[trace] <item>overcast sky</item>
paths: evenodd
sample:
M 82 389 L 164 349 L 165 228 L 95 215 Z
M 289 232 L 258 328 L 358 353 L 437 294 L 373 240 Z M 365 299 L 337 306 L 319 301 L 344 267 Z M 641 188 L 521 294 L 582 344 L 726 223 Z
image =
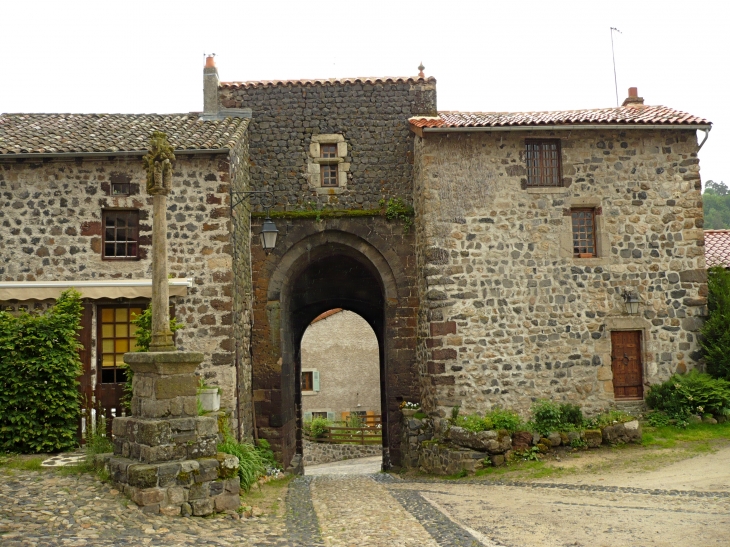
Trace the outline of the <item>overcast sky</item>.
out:
M 0 1 L 0 49 L 6 64 L 0 74 L 0 112 L 94 112 L 159 113 L 201 111 L 203 102 L 202 81 L 203 54 L 214 52 L 222 81 L 245 80 L 417 75 L 417 65 L 423 60 L 427 75 L 438 78 L 438 109 L 474 111 L 552 110 L 604 107 L 616 105 L 609 30 L 612 25 L 623 33 L 614 35 L 619 102 L 626 96 L 628 87 L 636 85 L 647 104 L 668 106 L 707 118 L 715 125 L 700 155 L 702 179 L 730 182 L 727 153 L 730 148 L 730 91 L 728 71 L 730 56 L 730 3 L 723 1 L 545 1 L 376 0 L 346 1 L 186 1 Z

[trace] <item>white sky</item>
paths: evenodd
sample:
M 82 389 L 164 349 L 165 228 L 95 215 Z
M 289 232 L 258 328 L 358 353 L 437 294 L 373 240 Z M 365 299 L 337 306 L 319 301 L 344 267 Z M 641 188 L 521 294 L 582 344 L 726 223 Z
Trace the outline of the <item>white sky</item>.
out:
M 705 0 L 561 1 L 370 0 L 350 1 L 217 0 L 199 1 L 32 1 L 0 0 L 0 50 L 5 62 L 0 77 L 0 112 L 101 112 L 152 113 L 201 111 L 203 52 L 214 52 L 222 81 L 243 80 L 416 75 L 420 61 L 437 80 L 439 110 L 489 111 L 574 109 L 614 106 L 615 96 L 609 27 L 614 26 L 623 32 L 614 38 L 620 102 L 626 96 L 628 87 L 637 85 L 647 104 L 668 106 L 707 118 L 715 125 L 700 155 L 703 180 L 730 181 L 726 151 L 730 149 L 730 30 L 730 2 Z

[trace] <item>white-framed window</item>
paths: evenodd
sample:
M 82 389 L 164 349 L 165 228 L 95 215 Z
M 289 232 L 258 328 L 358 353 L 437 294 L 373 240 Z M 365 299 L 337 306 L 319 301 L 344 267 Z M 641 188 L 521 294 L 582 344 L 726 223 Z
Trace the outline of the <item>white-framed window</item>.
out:
M 319 193 L 326 194 L 340 193 L 347 186 L 350 166 L 346 161 L 348 154 L 348 146 L 342 134 L 322 134 L 313 136 L 309 148 L 307 170 L 309 185 Z

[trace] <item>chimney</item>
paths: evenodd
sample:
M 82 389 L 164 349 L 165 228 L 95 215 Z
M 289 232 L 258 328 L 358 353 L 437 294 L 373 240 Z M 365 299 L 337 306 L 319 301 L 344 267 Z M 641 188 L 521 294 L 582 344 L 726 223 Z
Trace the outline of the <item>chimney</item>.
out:
M 204 70 L 204 110 L 203 114 L 207 116 L 216 116 L 219 111 L 219 98 L 218 94 L 219 78 L 214 59 L 215 54 L 207 55 Z
M 630 87 L 628 91 L 628 96 L 623 102 L 622 106 L 636 106 L 644 104 L 644 99 L 638 96 L 638 87 Z

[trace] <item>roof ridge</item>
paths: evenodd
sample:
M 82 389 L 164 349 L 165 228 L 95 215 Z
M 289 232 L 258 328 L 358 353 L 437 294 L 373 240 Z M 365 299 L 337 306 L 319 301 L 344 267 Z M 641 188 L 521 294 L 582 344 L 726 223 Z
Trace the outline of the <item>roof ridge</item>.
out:
M 412 82 L 436 83 L 435 77 L 431 76 L 427 77 L 411 76 L 358 76 L 356 77 L 324 78 L 275 79 L 271 80 L 256 80 L 234 81 L 219 82 L 219 87 L 225 88 L 230 87 L 240 88 L 241 87 L 257 87 L 295 85 L 313 85 L 333 83 L 363 83 Z

